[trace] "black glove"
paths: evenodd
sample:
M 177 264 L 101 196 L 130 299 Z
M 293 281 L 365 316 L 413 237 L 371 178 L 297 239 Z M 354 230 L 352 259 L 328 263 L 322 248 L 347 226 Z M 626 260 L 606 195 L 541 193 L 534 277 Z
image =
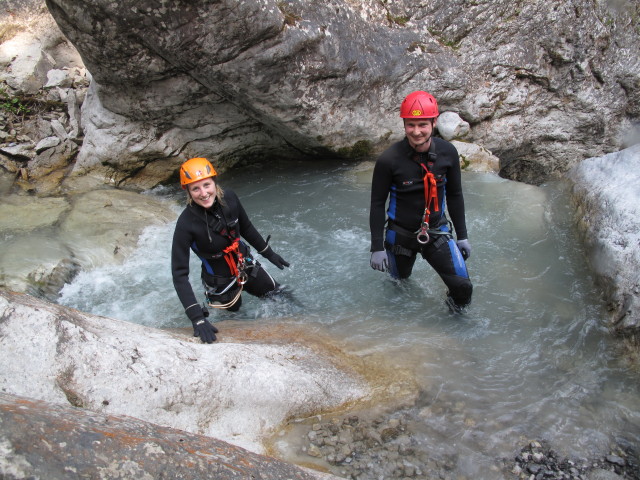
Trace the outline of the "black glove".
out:
M 216 339 L 215 333 L 218 333 L 218 329 L 214 326 L 206 319 L 192 321 L 194 332 L 194 337 L 199 337 L 203 343 L 213 343 Z
M 289 267 L 290 264 L 272 250 L 269 245 L 266 250 L 263 252 L 261 254 L 277 267 L 282 270 L 285 266 Z

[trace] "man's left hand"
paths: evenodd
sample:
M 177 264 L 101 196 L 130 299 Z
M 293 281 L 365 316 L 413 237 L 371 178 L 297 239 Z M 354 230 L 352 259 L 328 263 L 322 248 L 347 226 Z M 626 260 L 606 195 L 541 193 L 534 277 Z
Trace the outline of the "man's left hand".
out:
M 470 243 L 469 243 L 468 239 L 462 239 L 457 241 L 457 245 L 460 251 L 462 256 L 465 261 L 470 257 L 471 249 Z

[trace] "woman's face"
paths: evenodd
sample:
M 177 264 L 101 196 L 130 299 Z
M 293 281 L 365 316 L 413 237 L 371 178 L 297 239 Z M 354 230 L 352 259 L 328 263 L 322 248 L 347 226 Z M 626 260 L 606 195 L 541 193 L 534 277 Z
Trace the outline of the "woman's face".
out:
M 216 186 L 214 180 L 210 177 L 188 184 L 187 187 L 191 199 L 197 204 L 206 209 L 210 208 L 214 204 L 216 197 Z

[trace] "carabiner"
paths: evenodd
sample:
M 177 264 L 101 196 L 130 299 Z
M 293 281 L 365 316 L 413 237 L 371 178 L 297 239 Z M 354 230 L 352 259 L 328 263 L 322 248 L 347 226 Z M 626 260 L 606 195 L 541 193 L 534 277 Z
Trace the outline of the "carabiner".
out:
M 427 244 L 429 241 L 429 236 L 428 232 L 429 224 L 425 222 L 424 221 L 420 229 L 417 234 L 417 241 L 421 244 Z
M 237 269 L 238 271 L 237 276 L 238 282 L 240 285 L 244 285 L 247 281 L 248 280 L 248 276 L 246 272 L 245 273 L 246 264 L 244 256 L 240 255 L 238 257 Z

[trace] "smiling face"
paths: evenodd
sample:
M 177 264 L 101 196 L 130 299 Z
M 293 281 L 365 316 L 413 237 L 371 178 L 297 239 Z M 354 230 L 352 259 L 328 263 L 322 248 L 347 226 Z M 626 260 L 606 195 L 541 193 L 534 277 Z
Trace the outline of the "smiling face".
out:
M 201 206 L 206 209 L 210 208 L 214 203 L 216 199 L 216 195 L 217 191 L 215 183 L 212 177 L 210 177 L 197 181 L 193 182 L 187 185 L 188 192 L 191 198 L 196 204 Z
M 424 152 L 428 151 L 432 134 L 436 124 L 436 118 L 421 118 L 419 119 L 405 119 L 404 122 L 405 133 L 410 144 L 417 152 Z

